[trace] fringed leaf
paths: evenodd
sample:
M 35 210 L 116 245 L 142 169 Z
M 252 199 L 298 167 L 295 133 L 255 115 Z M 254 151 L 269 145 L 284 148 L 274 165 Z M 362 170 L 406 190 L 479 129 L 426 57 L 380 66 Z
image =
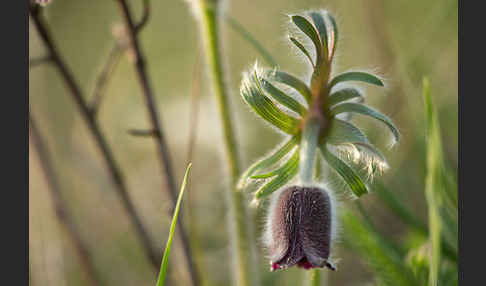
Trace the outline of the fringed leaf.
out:
M 297 15 L 293 15 L 295 16 L 291 16 L 291 19 L 294 24 L 305 34 L 309 37 L 314 44 L 316 51 L 317 58 L 315 63 L 319 63 L 323 57 L 323 49 L 320 41 L 319 36 L 313 25 L 304 17 Z
M 361 93 L 360 91 L 355 88 L 345 88 L 334 92 L 328 97 L 327 102 L 327 106 L 332 106 L 354 98 L 357 98 L 364 99 L 364 97 Z
M 238 183 L 238 189 L 242 189 L 245 185 L 246 181 L 255 173 L 259 171 L 270 167 L 278 162 L 290 152 L 294 149 L 294 148 L 300 141 L 300 136 L 293 136 L 288 139 L 285 143 L 270 155 L 256 162 L 248 168 L 245 172 L 241 177 Z
M 348 166 L 345 162 L 330 152 L 325 144 L 321 144 L 319 147 L 325 159 L 331 168 L 335 170 L 342 178 L 349 187 L 354 194 L 358 197 L 362 196 L 364 194 L 368 193 L 368 190 L 365 184 L 352 168 Z
M 292 156 L 282 167 L 278 169 L 277 176 L 265 184 L 256 191 L 255 195 L 255 199 L 261 199 L 269 195 L 274 192 L 294 178 L 297 175 L 299 163 L 299 153 L 298 148 Z
M 311 92 L 308 87 L 303 81 L 292 75 L 283 71 L 273 70 L 268 70 L 264 75 L 268 80 L 272 81 L 272 80 L 285 85 L 291 87 L 297 91 L 303 96 L 307 103 L 311 103 Z
M 257 79 L 256 71 L 252 74 L 246 74 L 242 82 L 240 93 L 244 99 L 257 114 L 270 123 L 284 132 L 289 134 L 293 134 L 297 131 L 299 120 L 287 114 L 278 108 L 270 99 L 266 97 Z
M 321 13 L 313 11 L 309 13 L 310 16 L 313 22 L 319 33 L 321 43 L 323 52 L 323 57 L 327 60 L 325 61 L 329 60 L 328 37 L 327 30 L 327 29 L 325 21 L 323 16 Z
M 349 103 L 344 103 L 337 105 L 331 109 L 331 114 L 334 116 L 341 113 L 346 112 L 353 112 L 372 117 L 382 122 L 389 127 L 394 136 L 395 141 L 398 142 L 400 138 L 400 133 L 391 120 L 391 119 L 379 112 L 365 105 L 354 103 L 347 102 Z
M 261 78 L 261 84 L 264 90 L 268 92 L 276 101 L 293 111 L 302 116 L 304 116 L 307 112 L 306 108 L 296 100 L 279 89 L 263 78 Z
M 332 59 L 335 53 L 336 48 L 338 39 L 338 30 L 335 18 L 329 13 L 326 10 L 326 14 L 330 21 L 332 25 L 331 32 L 329 33 L 328 40 L 328 45 L 330 48 L 330 59 Z
M 296 46 L 300 49 L 308 59 L 313 67 L 316 65 L 313 62 L 312 58 L 310 54 L 302 44 L 296 39 L 292 37 L 289 37 L 290 41 Z
M 347 81 L 359 81 L 363 82 L 380 86 L 384 86 L 384 84 L 382 80 L 377 76 L 370 73 L 357 71 L 351 71 L 349 72 L 345 72 L 341 74 L 338 75 L 331 80 L 330 85 L 331 88 L 335 86 L 336 84 Z
M 368 140 L 364 134 L 359 128 L 352 124 L 348 122 L 335 118 L 334 118 L 329 132 L 326 137 L 322 138 L 321 141 L 327 143 L 335 145 L 346 143 L 355 142 L 359 142 L 368 143 Z

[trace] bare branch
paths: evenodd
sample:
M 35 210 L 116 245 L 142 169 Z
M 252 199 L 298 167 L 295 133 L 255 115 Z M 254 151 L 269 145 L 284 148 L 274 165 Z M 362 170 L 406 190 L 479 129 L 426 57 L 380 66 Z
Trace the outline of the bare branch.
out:
M 41 57 L 35 58 L 29 60 L 29 68 L 33 68 L 52 61 L 52 58 L 49 56 L 45 56 Z
M 103 134 L 96 119 L 92 114 L 88 104 L 85 100 L 81 91 L 71 72 L 59 54 L 48 30 L 48 27 L 40 13 L 40 8 L 36 5 L 29 5 L 29 13 L 40 36 L 47 48 L 53 61 L 80 111 L 81 116 L 85 121 L 95 140 L 96 145 L 103 157 L 110 175 L 116 188 L 115 189 L 121 200 L 123 205 L 129 216 L 135 228 L 137 234 L 144 248 L 146 254 L 154 267 L 157 272 L 160 264 L 160 257 L 155 249 L 149 234 L 142 223 L 141 219 L 132 202 L 129 196 L 124 179 Z
M 172 202 L 172 207 L 174 208 L 177 200 L 177 196 L 172 168 L 167 145 L 161 125 L 159 121 L 159 116 L 152 89 L 146 69 L 144 56 L 137 38 L 137 31 L 130 8 L 129 8 L 126 0 L 118 0 L 119 5 L 128 31 L 131 47 L 135 55 L 135 66 L 138 79 L 142 88 L 152 127 L 157 133 L 155 139 L 157 143 L 158 155 L 162 169 L 162 173 L 166 180 L 168 193 Z M 183 227 L 183 215 L 178 219 L 182 222 L 177 225 L 180 236 L 184 253 L 190 276 L 192 281 L 192 285 L 198 285 L 199 281 L 193 260 L 191 255 L 189 242 L 185 231 Z
M 129 132 L 128 133 L 133 136 L 146 137 L 152 137 L 157 136 L 157 131 L 152 129 L 151 130 L 135 129 L 131 129 L 127 131 Z
M 82 267 L 84 268 L 91 285 L 101 285 L 101 281 L 94 267 L 92 255 L 88 247 L 81 237 L 81 233 L 76 226 L 72 215 L 67 208 L 67 205 L 63 199 L 61 192 L 61 188 L 55 174 L 50 153 L 33 117 L 29 112 L 30 138 L 39 158 L 41 169 L 48 185 L 48 189 L 54 206 L 56 216 L 63 229 L 72 241 L 75 249 L 80 258 Z
M 109 80 L 113 74 L 118 64 L 125 49 L 121 44 L 115 43 L 109 54 L 108 58 L 103 67 L 96 80 L 95 85 L 93 92 L 92 99 L 93 97 L 90 107 L 91 111 L 95 117 L 100 107 L 102 99 L 104 98 L 105 90 Z
M 140 21 L 135 27 L 135 32 L 138 33 L 139 33 L 144 26 L 145 26 L 149 19 L 151 10 L 150 1 L 151 0 L 143 0 L 143 13 L 142 17 Z

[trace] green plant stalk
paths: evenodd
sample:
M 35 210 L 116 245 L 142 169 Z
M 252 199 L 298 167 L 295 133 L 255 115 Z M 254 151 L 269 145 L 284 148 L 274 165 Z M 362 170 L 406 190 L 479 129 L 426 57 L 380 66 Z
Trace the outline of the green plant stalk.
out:
M 309 286 L 320 286 L 321 284 L 321 273 L 320 271 L 316 269 L 312 269 L 311 271 L 310 269 L 308 276 L 309 274 Z
M 256 262 L 252 245 L 248 243 L 255 241 L 251 236 L 252 232 L 248 217 L 244 195 L 242 192 L 237 191 L 236 186 L 240 172 L 240 160 L 237 147 L 230 108 L 228 98 L 229 93 L 225 84 L 224 78 L 223 63 L 221 57 L 221 50 L 219 34 L 219 18 L 217 1 L 204 0 L 200 0 L 200 13 L 202 30 L 201 31 L 204 43 L 207 63 L 212 83 L 212 88 L 218 104 L 220 119 L 222 123 L 227 170 L 229 171 L 231 186 L 228 193 L 229 207 L 229 230 L 232 244 L 234 264 L 236 269 L 234 271 L 236 285 L 241 286 L 251 285 L 255 283 L 257 279 Z M 252 257 L 254 261 L 250 261 Z
M 299 168 L 299 176 L 302 184 L 306 186 L 312 183 L 313 181 L 314 170 L 316 154 L 318 139 L 320 128 L 319 124 L 317 120 L 311 117 L 307 121 L 304 127 L 303 133 L 301 141 Z
M 426 136 L 427 142 L 427 160 L 425 192 L 428 207 L 429 219 L 429 229 L 430 227 L 429 237 L 431 246 L 430 249 L 430 265 L 428 285 L 433 286 L 438 285 L 438 279 L 440 267 L 442 220 L 441 221 L 440 211 L 442 200 L 440 192 L 444 190 L 441 184 L 442 158 L 442 148 L 440 134 L 439 124 L 435 109 L 432 102 L 430 94 L 430 87 L 428 79 L 424 77 L 423 82 L 423 93 L 427 123 L 426 122 L 427 132 Z
M 314 118 L 310 117 L 307 121 L 304 127 L 301 142 L 300 154 L 299 159 L 299 175 L 302 186 L 308 186 L 312 184 L 313 180 L 315 162 L 317 146 L 319 136 L 320 128 L 319 122 Z M 317 269 L 313 269 L 309 271 L 308 285 L 312 286 L 316 286 L 320 285 L 321 281 L 321 272 Z

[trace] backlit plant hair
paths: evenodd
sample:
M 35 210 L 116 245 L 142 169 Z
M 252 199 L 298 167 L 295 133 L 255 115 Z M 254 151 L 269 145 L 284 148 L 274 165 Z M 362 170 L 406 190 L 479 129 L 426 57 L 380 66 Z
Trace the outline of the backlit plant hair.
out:
M 391 130 L 395 143 L 400 139 L 399 131 L 387 116 L 364 104 L 364 96 L 360 90 L 348 82 L 361 82 L 384 87 L 383 80 L 376 75 L 362 71 L 347 71 L 331 77 L 334 58 L 339 37 L 336 21 L 330 13 L 324 10 L 318 10 L 289 16 L 292 24 L 298 28 L 296 36 L 289 35 L 289 39 L 307 58 L 312 68 L 312 74 L 308 83 L 289 73 L 276 68 L 270 69 L 261 68 L 258 64 L 244 74 L 239 93 L 256 114 L 280 132 L 285 134 L 284 142 L 275 150 L 267 156 L 251 165 L 240 178 L 238 188 L 243 189 L 252 181 L 260 185 L 254 193 L 254 202 L 258 202 L 277 191 L 270 207 L 265 238 L 265 242 L 270 251 L 272 270 L 286 268 L 296 264 L 306 269 L 326 266 L 334 271 L 334 266 L 329 262 L 330 242 L 332 238 L 336 213 L 331 192 L 324 189 L 314 176 L 314 166 L 325 160 L 330 168 L 337 172 L 355 196 L 359 197 L 370 191 L 360 175 L 360 168 L 364 168 L 370 176 L 387 168 L 386 160 L 382 153 L 370 143 L 363 131 L 349 121 L 350 116 L 343 115 L 359 114 L 371 117 L 384 123 Z M 318 217 L 326 221 L 326 227 L 309 228 Z M 309 51 L 300 39 L 308 39 L 315 52 Z M 296 186 L 285 186 L 298 175 L 299 180 Z M 312 214 L 303 208 L 323 208 Z M 299 98 L 288 93 L 282 88 L 293 89 Z M 310 216 L 295 220 L 295 215 Z
M 400 136 L 399 131 L 387 116 L 364 104 L 364 97 L 360 89 L 349 84 L 342 86 L 344 82 L 362 82 L 379 86 L 384 86 L 382 79 L 376 75 L 362 71 L 347 71 L 331 77 L 332 64 L 338 40 L 338 31 L 334 17 L 326 10 L 304 12 L 303 15 L 291 15 L 290 19 L 303 35 L 310 39 L 316 52 L 312 53 L 295 37 L 289 35 L 289 39 L 306 56 L 312 67 L 312 76 L 308 84 L 290 73 L 276 69 L 261 68 L 258 64 L 244 74 L 240 89 L 241 96 L 256 114 L 278 130 L 286 135 L 281 145 L 269 155 L 250 166 L 240 178 L 238 187 L 242 190 L 250 181 L 263 182 L 253 196 L 258 200 L 271 194 L 292 180 L 301 170 L 313 165 L 303 163 L 302 147 L 309 143 L 314 144 L 330 167 L 338 173 L 355 196 L 359 197 L 369 191 L 365 183 L 357 174 L 357 170 L 353 169 L 358 162 L 365 163 L 371 174 L 387 168 L 385 157 L 376 147 L 371 144 L 362 130 L 340 115 L 347 114 L 358 114 L 368 116 L 378 120 L 386 125 L 392 133 L 394 142 L 398 141 Z M 278 86 L 292 88 L 304 100 L 298 100 Z M 302 184 L 310 183 L 305 173 Z M 303 159 L 313 161 L 315 156 Z M 263 172 L 271 168 L 273 171 Z

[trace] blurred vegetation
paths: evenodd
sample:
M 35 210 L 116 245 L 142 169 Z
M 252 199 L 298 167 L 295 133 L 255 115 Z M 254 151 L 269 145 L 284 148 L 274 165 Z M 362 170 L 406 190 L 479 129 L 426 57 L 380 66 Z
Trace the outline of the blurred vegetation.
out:
M 314 8 L 327 8 L 336 14 L 341 36 L 335 73 L 355 66 L 374 69 L 386 78 L 388 87 L 385 91 L 371 86 L 366 87 L 367 101 L 391 117 L 402 132 L 401 143 L 391 152 L 384 151 L 391 168 L 360 202 L 369 222 L 353 208 L 353 214 L 343 219 L 342 243 L 337 243 L 338 271 L 327 274 L 328 285 L 365 285 L 381 279 L 376 273 L 394 274 L 396 269 L 407 269 L 402 276 L 409 272 L 428 281 L 428 261 L 423 254 L 431 246 L 427 244 L 429 216 L 428 201 L 424 192 L 429 169 L 427 162 L 431 148 L 427 139 L 427 121 L 422 93 L 422 78 L 426 75 L 430 80 L 431 95 L 440 124 L 444 190 L 457 191 L 458 142 L 458 1 L 379 0 L 363 1 L 281 1 L 264 1 L 230 1 L 226 10 L 266 48 L 283 68 L 306 74 L 304 60 L 290 53 L 285 35 L 287 20 L 284 14 Z M 94 254 L 95 263 L 106 285 L 154 285 L 155 276 L 135 236 L 87 130 L 55 69 L 47 64 L 31 68 L 29 75 L 29 102 L 53 156 L 53 163 L 64 197 L 85 240 Z M 181 181 L 187 161 L 190 126 L 191 91 L 196 60 L 201 48 L 197 25 L 185 0 L 152 1 L 152 16 L 140 36 L 170 149 L 177 182 Z M 130 194 L 158 244 L 161 253 L 169 232 L 170 217 L 166 215 L 170 206 L 159 170 L 153 140 L 131 136 L 126 130 L 150 126 L 130 55 L 124 54 L 108 85 L 99 113 L 99 120 L 127 180 Z M 186 195 L 191 201 L 191 214 L 196 218 L 200 248 L 204 249 L 199 262 L 211 285 L 228 285 L 231 274 L 227 229 L 222 222 L 226 216 L 224 186 L 220 175 L 222 166 L 219 159 L 222 146 L 216 106 L 208 90 L 207 77 L 202 76 L 200 109 L 191 175 Z M 44 9 L 55 41 L 86 95 L 91 95 L 96 78 L 114 42 L 112 31 L 122 24 L 115 1 L 54 1 Z M 59 227 L 35 151 L 30 147 L 29 191 L 30 271 L 32 285 L 85 285 L 86 278 L 71 243 Z M 227 25 L 224 44 L 229 60 L 227 77 L 233 91 L 232 105 L 238 119 L 237 126 L 245 167 L 280 140 L 277 135 L 259 122 L 243 103 L 238 93 L 241 74 L 255 59 L 264 60 L 256 49 Z M 261 255 L 262 284 L 267 285 L 301 285 L 302 271 L 295 269 L 273 273 L 268 272 L 268 261 Z M 382 148 L 388 140 L 388 130 L 369 118 L 355 117 L 372 141 Z M 442 223 L 443 237 L 440 241 L 457 252 L 457 226 L 453 224 L 457 210 L 445 214 L 450 219 Z M 376 271 L 368 251 L 378 244 L 383 250 L 398 254 L 385 264 L 391 271 Z M 457 275 L 453 261 L 442 252 L 439 280 L 451 282 Z M 45 50 L 34 28 L 30 24 L 29 43 L 30 58 L 45 56 Z M 188 273 L 180 267 L 168 267 L 171 280 L 183 286 Z M 174 243 L 170 259 L 173 266 L 182 265 L 180 245 Z M 255 222 L 257 235 L 261 233 L 263 208 L 258 208 Z M 130 0 L 137 15 L 142 15 L 142 1 Z M 348 229 L 356 234 L 354 246 L 345 236 Z M 390 202 L 400 203 L 402 212 L 397 212 L 397 205 L 390 209 Z M 394 201 L 382 194 L 383 189 L 392 194 Z M 414 216 L 405 220 L 403 211 Z

